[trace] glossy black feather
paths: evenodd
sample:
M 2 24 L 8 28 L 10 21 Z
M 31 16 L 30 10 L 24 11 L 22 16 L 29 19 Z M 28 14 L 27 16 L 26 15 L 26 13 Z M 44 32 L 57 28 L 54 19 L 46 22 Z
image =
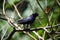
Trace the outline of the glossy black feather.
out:
M 38 15 L 39 14 L 35 13 L 23 19 L 19 20 L 18 21 L 19 24 L 29 24 L 33 23 L 35 19 Z

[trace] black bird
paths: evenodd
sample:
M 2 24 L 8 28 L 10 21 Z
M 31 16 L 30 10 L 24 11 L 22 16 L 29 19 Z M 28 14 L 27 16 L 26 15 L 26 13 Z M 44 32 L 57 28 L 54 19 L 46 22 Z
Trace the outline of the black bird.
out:
M 38 15 L 38 13 L 35 13 L 27 17 L 20 20 L 18 20 L 18 24 L 23 24 L 23 25 L 27 24 L 27 26 L 32 24 L 35 20 Z

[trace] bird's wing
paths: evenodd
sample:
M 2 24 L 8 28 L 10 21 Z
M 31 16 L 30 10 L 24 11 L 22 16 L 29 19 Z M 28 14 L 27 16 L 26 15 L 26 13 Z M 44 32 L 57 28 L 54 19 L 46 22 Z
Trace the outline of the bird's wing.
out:
M 23 19 L 18 21 L 18 22 L 22 23 L 26 22 L 31 21 L 33 20 L 33 16 L 28 16 L 30 17 L 27 17 Z
M 24 18 L 22 21 L 28 22 L 26 21 L 31 21 L 33 17 L 31 16 Z

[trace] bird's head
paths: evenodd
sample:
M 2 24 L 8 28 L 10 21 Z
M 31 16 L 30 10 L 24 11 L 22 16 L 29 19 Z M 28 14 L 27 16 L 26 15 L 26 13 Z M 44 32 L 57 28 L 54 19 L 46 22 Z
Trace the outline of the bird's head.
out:
M 37 17 L 38 15 L 38 13 L 34 13 L 33 15 L 32 13 L 33 17 Z

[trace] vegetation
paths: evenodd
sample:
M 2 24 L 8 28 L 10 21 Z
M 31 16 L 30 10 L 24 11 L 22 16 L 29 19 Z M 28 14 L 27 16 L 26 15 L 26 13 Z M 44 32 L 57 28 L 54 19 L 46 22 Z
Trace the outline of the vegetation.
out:
M 60 38 L 60 0 L 0 0 L 0 40 L 59 40 Z M 27 29 L 25 30 L 23 25 L 22 24 L 18 24 L 17 21 L 21 19 L 23 19 L 29 16 L 34 13 L 36 12 L 40 15 L 35 19 L 34 23 L 31 24 L 31 28 L 29 29 Z

